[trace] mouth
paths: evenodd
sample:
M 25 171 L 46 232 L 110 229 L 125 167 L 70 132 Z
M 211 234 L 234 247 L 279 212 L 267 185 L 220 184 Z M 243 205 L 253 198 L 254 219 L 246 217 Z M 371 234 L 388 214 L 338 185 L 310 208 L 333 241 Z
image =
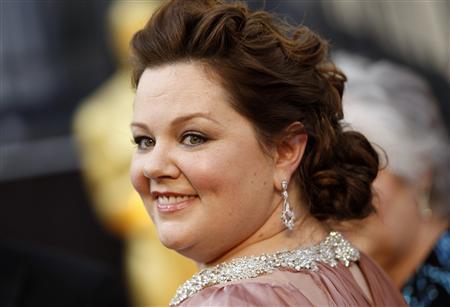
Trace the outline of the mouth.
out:
M 183 195 L 165 194 L 161 194 L 157 193 L 154 197 L 158 211 L 164 213 L 169 213 L 178 211 L 186 208 L 192 205 L 194 200 L 197 198 L 197 195 Z

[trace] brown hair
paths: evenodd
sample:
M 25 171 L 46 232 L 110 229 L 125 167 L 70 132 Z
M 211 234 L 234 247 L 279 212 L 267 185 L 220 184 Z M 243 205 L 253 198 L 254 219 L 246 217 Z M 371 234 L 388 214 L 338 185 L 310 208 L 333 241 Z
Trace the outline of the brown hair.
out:
M 252 12 L 242 3 L 225 3 L 214 0 L 173 0 L 166 3 L 155 13 L 145 27 L 134 35 L 131 44 L 134 55 L 133 85 L 136 87 L 145 68 L 183 61 L 197 61 L 204 64 L 217 75 L 230 94 L 233 107 L 252 122 L 263 144 L 270 144 L 281 135 L 292 122 L 301 121 L 308 136 L 308 143 L 301 163 L 296 173 L 300 189 L 312 215 L 321 220 L 333 219 L 341 220 L 365 217 L 374 210 L 371 204 L 371 184 L 377 174 L 379 161 L 377 154 L 365 137 L 355 131 L 343 131 L 340 122 L 343 116 L 341 98 L 346 78 L 328 59 L 327 43 L 305 26 L 294 29 L 263 10 Z

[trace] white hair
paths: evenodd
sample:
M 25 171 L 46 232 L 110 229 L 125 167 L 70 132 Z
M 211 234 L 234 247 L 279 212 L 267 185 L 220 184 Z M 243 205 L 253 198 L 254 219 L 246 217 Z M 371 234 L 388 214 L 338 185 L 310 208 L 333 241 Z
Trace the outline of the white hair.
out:
M 372 143 L 381 147 L 386 153 L 388 157 L 387 170 L 411 182 L 415 182 L 431 171 L 433 176 L 432 189 L 433 206 L 445 215 L 450 215 L 450 153 L 449 138 L 439 110 L 427 84 L 410 70 L 386 61 L 373 62 L 359 56 L 342 53 L 338 53 L 334 58 L 336 65 L 343 70 L 349 80 L 343 95 L 344 125 L 348 125 L 352 129 L 362 132 Z

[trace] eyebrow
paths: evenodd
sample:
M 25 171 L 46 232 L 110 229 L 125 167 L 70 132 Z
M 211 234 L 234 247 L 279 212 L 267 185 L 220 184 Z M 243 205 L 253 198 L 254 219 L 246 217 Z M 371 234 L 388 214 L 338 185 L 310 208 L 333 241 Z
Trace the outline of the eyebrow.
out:
M 197 118 L 203 118 L 213 122 L 221 126 L 223 125 L 216 120 L 212 118 L 205 113 L 199 112 L 195 112 L 197 113 L 193 113 L 178 117 L 172 121 L 171 126 L 175 126 L 183 122 L 184 122 Z M 143 123 L 137 122 L 132 122 L 130 126 L 133 127 L 133 126 L 138 127 L 145 129 L 148 129 L 147 125 Z

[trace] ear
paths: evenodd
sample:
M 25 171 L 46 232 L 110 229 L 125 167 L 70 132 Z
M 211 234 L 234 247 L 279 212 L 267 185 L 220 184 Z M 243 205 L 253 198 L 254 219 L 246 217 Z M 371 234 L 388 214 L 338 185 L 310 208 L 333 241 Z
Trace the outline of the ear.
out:
M 292 175 L 299 166 L 305 150 L 308 138 L 303 125 L 298 121 L 293 123 L 285 129 L 283 136 L 276 146 L 275 159 L 275 163 L 274 184 L 277 189 L 281 190 L 281 184 L 282 180 L 287 180 L 289 183 Z
M 422 174 L 417 180 L 417 190 L 421 193 L 425 191 L 425 192 L 429 193 L 430 189 L 431 190 L 433 182 L 433 171 L 430 169 L 429 169 L 422 173 Z

